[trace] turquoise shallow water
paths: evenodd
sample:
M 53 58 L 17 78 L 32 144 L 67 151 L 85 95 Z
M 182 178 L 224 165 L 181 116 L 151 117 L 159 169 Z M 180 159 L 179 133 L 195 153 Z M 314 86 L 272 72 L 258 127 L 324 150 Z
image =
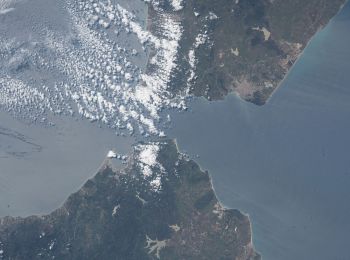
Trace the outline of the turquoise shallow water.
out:
M 242 101 L 233 95 L 220 102 L 209 102 L 198 99 L 193 101 L 190 113 L 172 115 L 174 123 L 169 135 L 177 138 L 180 147 L 192 155 L 199 155 L 198 162 L 212 174 L 215 188 L 222 202 L 229 207 L 239 208 L 250 215 L 253 223 L 254 243 L 265 259 L 275 260 L 280 259 L 350 259 L 348 234 L 350 229 L 350 95 L 350 5 L 347 5 L 341 13 L 314 39 L 281 87 L 264 107 L 259 107 Z

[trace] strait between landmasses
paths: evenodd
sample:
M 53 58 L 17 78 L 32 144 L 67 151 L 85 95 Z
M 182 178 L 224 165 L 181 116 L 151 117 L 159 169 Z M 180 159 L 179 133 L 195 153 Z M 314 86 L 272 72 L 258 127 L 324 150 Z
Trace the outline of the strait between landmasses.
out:
M 250 219 L 237 210 L 225 209 L 218 201 L 214 193 L 208 173 L 202 171 L 197 164 L 178 152 L 175 142 L 170 140 L 161 140 L 156 142 L 140 143 L 136 145 L 127 166 L 121 170 L 113 170 L 113 159 L 107 159 L 99 172 L 76 193 L 70 196 L 61 208 L 46 216 L 36 216 L 25 218 L 17 218 L 7 217 L 0 220 L 0 259 L 7 259 L 153 259 L 236 259 L 257 260 L 262 258 L 253 250 Z
M 314 34 L 328 23 L 346 1 L 342 0 L 218 0 L 188 1 L 174 0 L 95 1 L 71 0 L 4 0 L 0 4 L 0 108 L 23 121 L 49 126 L 54 124 L 53 115 L 79 117 L 101 122 L 118 131 L 125 131 L 131 135 L 135 132 L 145 135 L 165 136 L 160 125 L 164 108 L 186 109 L 186 99 L 193 95 L 215 100 L 222 98 L 231 92 L 237 93 L 241 98 L 259 105 L 264 104 L 286 75 Z M 261 259 L 252 246 L 251 228 L 248 217 L 235 210 L 224 209 L 215 197 L 208 174 L 201 171 L 195 163 L 179 153 L 173 141 L 162 141 L 137 144 L 126 168 L 117 171 L 113 167 L 113 159 L 108 159 L 99 173 L 68 199 L 61 208 L 48 215 L 25 218 L 3 217 L 0 224 L 0 259 Z

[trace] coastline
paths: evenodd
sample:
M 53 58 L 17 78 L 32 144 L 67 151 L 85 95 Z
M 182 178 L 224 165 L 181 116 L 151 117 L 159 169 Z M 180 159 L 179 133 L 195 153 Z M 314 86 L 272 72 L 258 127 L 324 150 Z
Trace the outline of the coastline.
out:
M 101 167 L 93 177 L 88 179 L 80 189 L 70 195 L 63 205 L 54 210 L 50 214 L 40 215 L 32 215 L 24 218 L 18 217 L 6 217 L 0 218 L 0 237 L 3 243 L 2 252 L 8 256 L 26 254 L 31 251 L 36 252 L 36 246 L 41 247 L 41 243 L 33 246 L 23 244 L 19 251 L 15 251 L 8 245 L 17 240 L 18 233 L 27 238 L 37 235 L 37 229 L 46 231 L 38 238 L 45 241 L 54 236 L 57 247 L 64 246 L 65 241 L 73 234 L 66 236 L 68 228 L 73 221 L 78 221 L 79 226 L 88 227 L 92 225 L 101 226 L 112 225 L 116 231 L 119 223 L 114 224 L 106 219 L 98 219 L 91 222 L 80 216 L 84 212 L 95 212 L 89 217 L 104 215 L 109 212 L 110 207 L 126 196 L 136 196 L 136 200 L 142 209 L 144 203 L 149 203 L 151 208 L 145 208 L 146 212 L 153 207 L 154 199 L 158 198 L 167 201 L 168 196 L 175 191 L 177 201 L 182 201 L 182 198 L 190 198 L 178 207 L 179 213 L 183 214 L 182 207 L 188 207 L 197 217 L 199 222 L 197 227 L 192 231 L 192 222 L 187 214 L 176 220 L 182 231 L 178 235 L 176 230 L 166 241 L 172 240 L 174 243 L 169 243 L 169 247 L 164 245 L 164 257 L 172 256 L 178 246 L 186 254 L 196 254 L 191 247 L 182 246 L 180 242 L 182 236 L 187 237 L 189 231 L 195 234 L 202 234 L 203 228 L 218 235 L 221 242 L 213 247 L 213 252 L 210 248 L 201 250 L 200 255 L 208 253 L 218 255 L 214 248 L 225 248 L 223 255 L 234 255 L 244 257 L 243 259 L 261 259 L 261 255 L 255 249 L 253 244 L 252 225 L 249 216 L 237 210 L 224 207 L 218 198 L 214 189 L 211 176 L 207 171 L 202 171 L 195 161 L 181 155 L 175 139 L 162 139 L 164 147 L 161 157 L 156 156 L 158 161 L 166 167 L 168 174 L 166 185 L 172 184 L 168 195 L 168 187 L 162 192 L 151 195 L 152 191 L 137 189 L 144 186 L 143 180 L 138 178 L 139 174 L 136 166 L 134 152 L 129 157 L 124 175 L 122 169 L 115 170 L 111 161 L 107 158 L 102 162 Z M 70 241 L 75 244 L 90 238 L 78 234 L 75 240 L 75 230 L 74 232 L 74 240 Z M 129 210 L 123 213 L 128 219 L 133 217 L 130 212 L 136 205 L 132 204 Z M 203 243 L 209 243 L 214 238 L 208 237 L 203 238 Z M 112 217 L 114 217 L 120 206 L 114 206 Z M 129 185 L 127 180 L 131 180 L 133 188 L 129 194 Z M 208 194 L 214 194 L 213 198 L 206 202 Z M 177 175 L 177 163 L 180 159 L 179 175 Z M 144 237 L 143 232 L 134 234 L 138 237 Z M 174 219 L 165 219 L 166 223 L 173 223 Z M 205 208 L 200 207 L 198 202 L 205 203 Z M 157 214 L 168 215 L 158 209 Z M 55 252 L 61 255 L 63 251 L 52 251 L 55 257 Z M 109 254 L 119 254 L 119 250 L 113 251 Z M 186 196 L 194 192 L 194 198 Z M 155 226 L 159 220 L 151 220 Z M 80 250 L 82 255 L 89 251 Z M 145 251 L 142 242 L 140 250 Z M 98 244 L 91 244 L 98 249 Z M 192 190 L 192 185 L 198 193 Z M 138 196 L 139 192 L 142 193 L 141 198 Z M 114 239 L 119 239 L 116 234 Z M 123 204 L 122 208 L 129 204 Z M 24 243 L 23 239 L 18 243 Z M 223 234 L 221 229 L 226 230 Z M 116 181 L 115 185 L 111 179 Z M 122 220 L 118 214 L 118 219 Z M 76 247 L 72 245 L 75 251 Z M 142 198 L 146 198 L 146 202 Z M 235 245 L 232 249 L 231 245 Z
M 322 31 L 332 23 L 347 4 L 349 4 L 349 0 L 346 0 L 346 1 L 341 7 L 338 11 L 336 15 L 330 19 L 330 20 L 324 27 L 320 28 L 319 29 L 309 40 L 304 48 L 286 74 L 282 80 L 271 93 L 263 105 L 267 104 L 283 84 L 289 75 L 292 71 L 303 56 L 304 53 L 307 49 L 314 40 L 314 39 L 318 37 L 319 33 Z
M 210 184 L 212 189 L 214 193 L 216 198 L 224 210 L 236 210 L 246 217 L 248 219 L 250 226 L 250 232 L 251 244 L 252 250 L 253 250 L 260 256 L 260 260 L 262 260 L 264 259 L 260 252 L 258 251 L 254 245 L 254 238 L 253 223 L 249 213 L 245 212 L 240 209 L 236 208 L 232 208 L 227 206 L 222 202 L 217 194 L 216 190 L 213 183 L 212 173 L 209 171 L 203 168 L 201 164 L 197 161 L 194 159 L 190 158 L 190 160 L 194 161 L 199 167 L 201 172 L 205 172 L 208 173 L 210 180 Z M 179 145 L 176 138 L 173 139 L 173 140 L 178 151 L 181 152 L 181 150 L 179 147 Z M 204 97 L 200 97 L 202 98 L 206 100 Z

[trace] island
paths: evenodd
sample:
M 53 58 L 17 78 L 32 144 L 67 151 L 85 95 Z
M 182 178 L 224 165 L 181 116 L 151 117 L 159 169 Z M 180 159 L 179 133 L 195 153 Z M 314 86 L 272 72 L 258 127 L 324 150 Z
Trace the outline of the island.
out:
M 262 257 L 253 249 L 251 225 L 248 217 L 237 210 L 223 208 L 216 197 L 208 172 L 202 171 L 198 165 L 184 154 L 180 153 L 174 140 L 162 139 L 161 140 L 135 144 L 124 168 L 116 170 L 113 162 L 116 156 L 108 156 L 97 174 L 85 183 L 79 191 L 69 197 L 62 207 L 47 215 L 22 218 L 16 217 L 5 217 L 0 220 L 0 259 L 138 259 L 233 259 L 258 260 Z

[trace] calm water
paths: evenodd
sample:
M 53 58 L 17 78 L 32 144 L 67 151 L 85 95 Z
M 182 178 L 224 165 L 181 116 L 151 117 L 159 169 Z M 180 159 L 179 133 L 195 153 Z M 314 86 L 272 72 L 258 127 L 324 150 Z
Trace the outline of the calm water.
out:
M 62 117 L 55 120 L 58 126 L 52 127 L 44 127 L 40 125 L 26 125 L 5 114 L 0 112 L 0 217 L 8 215 L 15 216 L 25 216 L 34 214 L 47 213 L 59 207 L 70 194 L 76 191 L 86 180 L 94 175 L 105 158 L 109 150 L 113 149 L 121 154 L 130 152 L 134 138 L 118 137 L 111 129 L 101 128 L 96 124 L 85 121 Z
M 192 112 L 173 116 L 173 127 L 169 134 L 176 137 L 180 147 L 191 154 L 200 156 L 197 160 L 203 168 L 209 170 L 212 175 L 217 194 L 225 205 L 243 210 L 251 216 L 254 230 L 254 243 L 265 259 L 275 260 L 316 259 L 350 259 L 350 220 L 350 47 L 350 4 L 341 14 L 326 28 L 314 40 L 282 86 L 265 107 L 258 107 L 231 96 L 224 101 L 209 103 L 203 100 L 195 100 L 192 105 Z
M 195 100 L 192 105 L 192 112 L 173 115 L 174 126 L 169 132 L 170 136 L 176 137 L 180 147 L 193 155 L 200 155 L 196 159 L 203 168 L 211 172 L 217 193 L 223 203 L 229 207 L 239 208 L 250 214 L 253 223 L 254 243 L 265 259 L 277 260 L 314 259 L 350 259 L 350 241 L 347 236 L 350 231 L 350 50 L 350 4 L 340 15 L 314 40 L 282 86 L 266 106 L 258 107 L 244 102 L 233 96 L 228 97 L 225 101 L 209 103 L 203 100 Z M 69 193 L 73 192 L 89 177 L 94 174 L 109 149 L 114 148 L 121 152 L 127 152 L 134 139 L 118 138 L 111 131 L 86 122 L 63 119 L 55 128 L 29 127 L 14 120 L 7 115 L 0 113 L 0 215 L 24 215 L 47 212 L 59 206 Z
M 128 153 L 131 149 L 131 145 L 135 142 L 134 138 L 125 138 L 116 136 L 113 130 L 99 127 L 97 123 L 91 123 L 76 118 L 56 117 L 51 119 L 56 123 L 56 127 L 46 127 L 42 125 L 28 124 L 21 123 L 2 111 L 0 106 L 0 217 L 7 215 L 18 216 L 25 216 L 34 214 L 47 213 L 59 207 L 70 194 L 76 191 L 87 179 L 95 174 L 110 149 L 114 149 L 121 154 Z M 42 44 L 42 53 L 50 53 L 45 46 L 47 32 L 60 33 L 66 37 L 77 37 L 71 34 L 70 16 L 65 7 L 67 1 L 45 0 L 33 0 L 31 1 L 20 1 L 13 5 L 14 10 L 7 15 L 0 15 L 0 39 L 17 42 L 19 46 Z M 46 72 L 39 70 L 33 65 L 28 68 L 17 72 L 12 76 L 32 85 L 40 86 L 42 81 L 49 87 L 62 80 L 60 71 L 53 70 Z M 130 58 L 130 62 L 143 70 L 147 67 L 148 52 L 142 51 L 142 46 L 135 35 L 122 32 L 117 36 L 113 31 L 109 29 L 108 38 L 121 46 L 138 50 L 138 55 Z M 136 14 L 141 25 L 145 26 L 147 19 L 147 6 L 142 0 L 118 0 L 117 2 L 129 11 Z M 7 71 L 9 61 L 3 58 L 0 62 L 0 77 L 11 72 Z M 47 57 L 43 54 L 43 59 L 47 58 L 51 60 L 57 56 Z M 24 118 L 29 115 L 21 114 Z

